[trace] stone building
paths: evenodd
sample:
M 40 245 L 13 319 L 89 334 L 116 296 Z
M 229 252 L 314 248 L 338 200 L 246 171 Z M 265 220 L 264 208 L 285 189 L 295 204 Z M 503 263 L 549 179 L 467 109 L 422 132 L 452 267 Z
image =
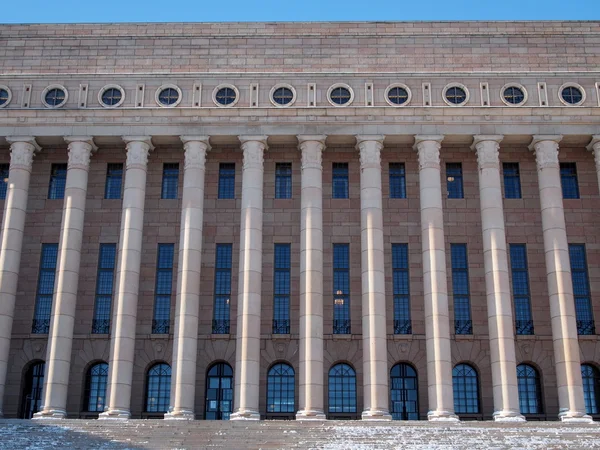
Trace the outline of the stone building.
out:
M 382 23 L 293 23 L 4 25 L 0 27 L 0 188 L 3 210 L 0 250 L 0 413 L 7 417 L 50 417 L 246 419 L 466 419 L 591 421 L 600 409 L 600 346 L 593 319 L 600 314 L 600 185 L 600 22 L 520 22 Z

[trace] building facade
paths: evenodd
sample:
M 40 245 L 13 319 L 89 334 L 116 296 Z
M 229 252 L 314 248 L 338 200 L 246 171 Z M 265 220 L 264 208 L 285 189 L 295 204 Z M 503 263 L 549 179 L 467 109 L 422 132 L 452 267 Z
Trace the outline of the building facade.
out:
M 0 194 L 3 210 L 0 250 L 0 416 L 47 418 L 284 419 L 447 420 L 470 419 L 591 421 L 600 411 L 600 345 L 593 320 L 600 314 L 600 244 L 597 240 L 600 205 L 600 22 L 527 22 L 383 23 L 329 23 L 5 25 L 0 27 Z

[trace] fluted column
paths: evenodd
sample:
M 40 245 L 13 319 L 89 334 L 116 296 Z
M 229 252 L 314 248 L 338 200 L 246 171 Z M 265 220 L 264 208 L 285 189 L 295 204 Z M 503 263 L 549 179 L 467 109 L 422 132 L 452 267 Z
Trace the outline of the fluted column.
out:
M 112 319 L 111 342 L 107 391 L 107 405 L 104 412 L 100 414 L 99 419 L 128 419 L 130 415 L 130 406 L 135 344 L 137 311 L 142 245 L 145 195 L 148 154 L 153 148 L 150 136 L 127 136 L 122 138 L 127 145 L 126 173 L 123 200 L 117 270 L 117 281 Z
M 202 242 L 205 168 L 206 153 L 210 148 L 208 136 L 182 136 L 181 139 L 184 144 L 185 155 L 180 233 L 176 307 L 173 352 L 173 365 L 169 413 L 165 414 L 165 419 L 183 419 L 193 420 L 195 416 L 194 404 L 195 400 L 199 303 Z
M 424 296 L 429 407 L 428 417 L 429 421 L 458 421 L 454 411 L 448 303 L 445 247 L 444 236 L 440 162 L 439 155 L 443 136 L 415 136 L 415 148 L 418 152 L 419 163 L 420 199 Z
M 322 179 L 322 153 L 325 148 L 326 136 L 319 135 L 315 136 L 303 135 L 298 137 L 301 154 L 301 239 L 300 262 L 300 306 L 299 323 L 300 327 L 299 346 L 299 409 L 296 415 L 296 420 L 325 420 L 324 408 L 323 343 L 323 215 L 322 204 L 323 200 Z
M 587 149 L 592 152 L 594 156 L 599 188 L 600 190 L 600 135 L 593 135 L 590 143 L 588 144 Z
M 558 153 L 561 136 L 553 135 L 535 135 L 529 148 L 535 151 L 538 175 L 546 267 L 552 331 L 559 406 L 559 419 L 568 422 L 592 422 L 591 416 L 586 415 L 583 393 L 575 312 L 568 245 L 563 205 Z
M 3 405 L 11 337 L 22 248 L 23 235 L 26 215 L 30 178 L 34 153 L 41 150 L 34 137 L 6 137 L 10 145 L 10 165 L 7 192 L 5 201 L 0 242 L 0 417 L 3 417 Z
M 363 420 L 392 420 L 389 411 L 388 374 L 386 323 L 385 273 L 384 262 L 383 219 L 381 173 L 381 151 L 383 147 L 384 136 L 366 135 L 356 137 L 360 156 L 361 174 L 360 178 L 361 196 L 361 261 L 362 283 L 363 376 L 364 402 Z
M 494 404 L 494 412 L 493 416 L 495 421 L 526 421 L 520 413 L 516 372 L 516 364 L 514 334 L 514 323 L 512 313 L 503 207 L 503 201 L 500 178 L 499 146 L 503 136 L 497 135 L 479 135 L 474 137 L 472 148 L 476 150 L 479 170 L 479 186 L 483 244 L 487 307 Z
M 241 212 L 237 328 L 234 406 L 236 411 L 231 415 L 230 420 L 259 420 L 260 366 L 260 328 L 261 306 L 262 261 L 263 203 L 263 154 L 267 147 L 267 136 L 239 136 L 243 153 L 243 166 Z
M 97 149 L 91 137 L 65 137 L 68 147 L 68 166 L 64 197 L 64 201 L 56 276 L 56 286 L 54 294 L 47 352 L 42 405 L 41 410 L 34 415 L 34 419 L 59 419 L 67 417 L 66 411 L 73 335 L 77 300 L 80 262 L 90 159 L 92 152 Z

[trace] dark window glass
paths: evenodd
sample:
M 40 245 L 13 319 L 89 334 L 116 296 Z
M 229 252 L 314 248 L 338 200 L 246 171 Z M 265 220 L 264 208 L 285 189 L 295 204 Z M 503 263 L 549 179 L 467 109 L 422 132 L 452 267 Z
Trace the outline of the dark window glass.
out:
M 6 89 L 0 89 L 0 106 L 5 105 L 9 100 L 10 95 Z
M 461 334 L 468 335 L 472 334 L 472 325 L 470 303 L 469 278 L 468 269 L 467 248 L 466 244 L 451 244 L 451 252 L 452 274 L 453 289 L 455 324 L 455 334 Z
M 521 414 L 539 414 L 543 413 L 542 408 L 540 378 L 536 369 L 529 365 L 525 364 L 521 364 L 517 366 L 517 376 L 520 410 Z
M 457 364 L 453 370 L 453 382 L 454 404 L 455 413 L 460 414 L 479 414 L 478 375 L 474 368 L 467 364 Z
M 277 163 L 276 166 L 275 191 L 275 198 L 280 199 L 288 199 L 292 197 L 292 163 Z
M 32 334 L 46 334 L 49 332 L 55 277 L 56 267 L 58 252 L 58 244 L 42 244 L 41 258 L 35 307 L 34 316 L 32 327 Z
M 162 182 L 161 199 L 177 199 L 178 191 L 179 165 L 178 163 L 164 163 L 163 166 L 163 173 Z
M 346 104 L 350 101 L 351 95 L 350 91 L 346 88 L 342 87 L 337 87 L 332 90 L 330 94 L 330 98 L 332 102 L 338 105 L 342 105 Z
M 105 199 L 120 199 L 121 197 L 122 186 L 123 168 L 123 163 L 111 163 L 107 165 L 107 169 L 105 189 Z
M 534 335 L 534 329 L 530 304 L 530 293 L 528 277 L 528 271 L 527 252 L 525 244 L 510 244 L 510 258 L 512 277 L 512 287 L 515 315 L 516 335 Z
M 461 163 L 447 163 L 446 166 L 447 186 L 448 198 L 455 199 L 460 199 L 464 198 L 463 186 L 462 165 Z
M 6 199 L 7 191 L 9 176 L 9 169 L 10 165 L 8 164 L 0 164 L 0 199 Z
M 121 101 L 122 97 L 122 92 L 118 89 L 114 88 L 110 88 L 105 90 L 102 94 L 101 98 L 104 105 L 108 106 L 112 106 L 116 105 Z
M 562 188 L 563 198 L 566 199 L 578 199 L 579 197 L 578 183 L 577 172 L 575 163 L 560 163 L 561 184 Z
M 290 334 L 290 321 L 289 317 L 290 303 L 290 244 L 275 244 L 274 285 L 274 305 L 273 330 L 273 334 Z
M 357 412 L 356 377 L 354 369 L 346 363 L 341 363 L 332 367 L 329 372 L 328 388 L 329 392 L 329 400 L 328 404 L 329 410 L 329 414 L 352 414 Z
M 333 334 L 351 334 L 350 307 L 350 291 L 349 268 L 349 244 L 333 244 L 333 258 L 334 256 L 333 267 L 334 271 L 333 276 L 333 291 L 334 309 Z
M 23 396 L 22 401 L 22 419 L 31 419 L 35 413 L 39 411 L 42 405 L 42 392 L 44 381 L 45 362 L 38 362 L 30 365 L 25 375 Z
M 349 198 L 349 180 L 348 163 L 333 163 L 332 170 L 332 198 L 337 199 L 345 199 Z
M 581 90 L 574 86 L 570 86 L 564 88 L 561 92 L 561 96 L 564 101 L 570 104 L 576 104 L 582 101 L 583 95 Z
M 233 395 L 234 391 L 233 374 L 232 368 L 227 363 L 216 363 L 209 369 L 207 374 L 206 389 L 205 420 L 229 420 L 233 407 Z
M 45 102 L 50 106 L 55 107 L 60 105 L 64 103 L 66 98 L 66 94 L 64 90 L 57 88 L 53 88 L 48 91 L 45 96 Z
M 117 251 L 116 244 L 100 244 L 95 303 L 94 310 L 94 316 L 92 324 L 92 334 L 108 334 L 110 329 L 111 307 L 113 295 L 113 289 L 116 253 Z
M 48 195 L 48 199 L 63 199 L 64 197 L 66 183 L 67 171 L 67 164 L 52 164 L 51 169 L 51 174 Z
M 399 105 L 406 103 L 408 99 L 408 93 L 405 88 L 399 87 L 394 87 L 388 90 L 388 98 L 391 103 Z
M 219 174 L 218 199 L 233 199 L 235 196 L 235 163 L 220 163 Z
M 519 167 L 519 163 L 503 163 L 504 189 L 505 194 L 505 198 L 510 199 L 518 199 L 522 197 L 521 193 L 521 189 Z
M 159 363 L 154 365 L 148 370 L 147 377 L 146 404 L 145 412 L 158 412 L 162 413 L 168 411 L 170 401 L 171 367 L 165 363 Z
M 267 413 L 287 413 L 291 414 L 296 412 L 295 407 L 295 376 L 293 368 L 289 365 L 284 363 L 277 363 L 270 368 L 267 379 Z
M 232 255 L 232 244 L 217 244 L 216 249 L 215 277 L 214 300 L 213 321 L 212 334 L 228 334 L 230 330 L 230 305 L 231 283 Z
M 159 103 L 166 106 L 175 104 L 179 99 L 179 94 L 177 90 L 173 88 L 165 88 L 160 92 L 158 97 Z
M 281 87 L 276 89 L 273 93 L 273 101 L 280 105 L 287 105 L 292 101 L 294 96 L 292 90 L 285 87 Z
M 103 412 L 106 399 L 106 392 L 108 373 L 108 364 L 104 362 L 100 362 L 90 367 L 86 375 L 85 394 L 85 403 L 84 410 L 88 412 Z
M 525 97 L 523 90 L 515 86 L 511 86 L 504 89 L 503 96 L 506 101 L 511 104 L 517 105 L 523 102 Z
M 222 105 L 229 105 L 235 102 L 236 98 L 237 98 L 236 93 L 234 89 L 227 87 L 223 87 L 217 92 L 215 97 L 217 102 Z
M 152 333 L 157 334 L 168 334 L 170 330 L 170 316 L 173 272 L 174 244 L 158 244 L 158 251 L 156 277 L 155 298 L 152 328 Z
M 408 244 L 392 244 L 393 289 L 394 315 L 394 334 L 412 334 L 410 306 L 409 281 L 408 260 Z
M 401 363 L 394 365 L 390 373 L 390 385 L 391 415 L 394 420 L 419 420 L 418 403 L 418 384 L 416 371 L 409 364 Z
M 589 364 L 582 364 L 581 367 L 586 413 L 596 415 L 600 413 L 600 371 L 595 367 Z
M 585 245 L 583 244 L 569 244 L 569 251 L 571 270 L 576 317 L 577 329 L 579 335 L 595 335 L 595 326 L 591 303 L 591 299 Z
M 446 98 L 450 103 L 455 104 L 463 104 L 466 100 L 466 91 L 460 87 L 455 86 L 447 89 L 445 94 Z
M 389 176 L 390 198 L 406 198 L 406 186 L 405 171 L 405 167 L 404 163 L 389 163 Z

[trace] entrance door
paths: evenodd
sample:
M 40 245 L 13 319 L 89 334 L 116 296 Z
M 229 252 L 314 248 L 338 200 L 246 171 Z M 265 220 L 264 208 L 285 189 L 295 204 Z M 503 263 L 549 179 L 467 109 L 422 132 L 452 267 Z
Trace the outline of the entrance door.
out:
M 417 377 L 416 372 L 409 364 L 399 363 L 394 366 L 391 371 L 391 414 L 394 420 L 419 420 L 418 405 Z
M 217 363 L 210 368 L 207 375 L 206 390 L 205 420 L 229 420 L 233 405 L 233 372 L 231 367 L 226 363 Z
M 27 419 L 31 419 L 34 413 L 38 412 L 41 406 L 41 398 L 44 379 L 45 362 L 42 362 L 31 363 L 25 374 L 22 402 L 22 409 L 21 418 Z

